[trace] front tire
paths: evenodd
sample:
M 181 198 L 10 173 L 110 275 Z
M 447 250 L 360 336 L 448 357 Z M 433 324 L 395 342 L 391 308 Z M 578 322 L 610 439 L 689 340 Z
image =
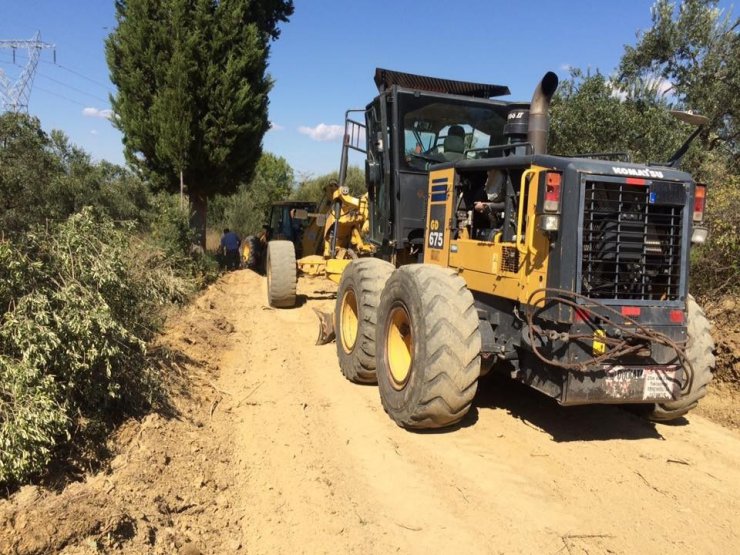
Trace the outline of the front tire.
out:
M 454 270 L 423 264 L 414 264 L 399 268 L 391 275 L 382 293 L 378 310 L 376 362 L 379 390 L 384 409 L 399 426 L 413 429 L 438 428 L 453 424 L 461 420 L 469 410 L 477 388 L 477 381 L 480 374 L 480 356 L 481 342 L 478 317 L 473 298 L 464 281 Z
M 386 282 L 394 270 L 394 266 L 386 261 L 374 258 L 361 258 L 353 261 L 347 266 L 342 274 L 337 294 L 336 308 L 334 313 L 337 350 L 340 368 L 345 378 L 354 383 L 373 384 L 377 383 L 375 354 L 376 348 L 376 333 L 377 311 L 381 293 Z
M 710 325 L 703 311 L 691 295 L 687 302 L 687 334 L 688 338 L 686 352 L 694 371 L 693 383 L 691 389 L 676 401 L 653 404 L 646 415 L 649 419 L 657 422 L 674 420 L 684 415 L 697 406 L 699 400 L 707 394 L 707 387 L 712 378 L 715 365 L 714 348 L 714 342 L 710 332 Z
M 297 270 L 294 246 L 292 242 L 283 240 L 269 241 L 267 248 L 266 263 L 268 302 L 270 306 L 278 308 L 287 308 L 295 306 L 297 283 Z

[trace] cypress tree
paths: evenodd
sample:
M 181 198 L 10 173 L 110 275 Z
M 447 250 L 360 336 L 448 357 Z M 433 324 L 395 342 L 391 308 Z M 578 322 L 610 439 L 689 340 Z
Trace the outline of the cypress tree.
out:
M 205 216 L 208 196 L 233 192 L 239 184 L 250 180 L 261 154 L 261 141 L 269 126 L 267 115 L 268 97 L 272 82 L 266 70 L 270 43 L 279 37 L 279 23 L 286 22 L 293 11 L 293 0 L 115 0 L 117 26 L 106 41 L 106 56 L 112 79 L 118 90 L 111 100 L 114 113 L 113 124 L 122 131 L 125 157 L 128 163 L 139 170 L 157 188 L 177 193 L 182 175 L 194 214 L 193 225 L 200 231 L 201 243 L 205 240 Z

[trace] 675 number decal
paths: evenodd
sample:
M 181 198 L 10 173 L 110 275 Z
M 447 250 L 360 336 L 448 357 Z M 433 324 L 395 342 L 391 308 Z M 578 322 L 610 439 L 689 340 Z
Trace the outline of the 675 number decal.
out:
M 428 247 L 432 248 L 441 249 L 444 243 L 444 231 L 440 230 L 440 224 L 439 220 L 433 219 L 430 222 L 430 230 L 428 238 Z
M 431 248 L 442 248 L 443 246 L 444 233 L 440 231 L 434 232 L 433 231 L 429 233 L 429 237 L 428 246 Z

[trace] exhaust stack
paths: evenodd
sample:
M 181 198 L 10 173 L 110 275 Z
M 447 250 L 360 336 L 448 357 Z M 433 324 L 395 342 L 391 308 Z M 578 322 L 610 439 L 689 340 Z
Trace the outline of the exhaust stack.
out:
M 529 121 L 527 134 L 528 142 L 532 144 L 533 148 L 535 154 L 547 154 L 547 142 L 549 126 L 549 119 L 548 112 L 551 99 L 557 88 L 559 80 L 556 74 L 552 72 L 547 72 L 542 79 L 535 90 L 532 99 L 529 112 Z

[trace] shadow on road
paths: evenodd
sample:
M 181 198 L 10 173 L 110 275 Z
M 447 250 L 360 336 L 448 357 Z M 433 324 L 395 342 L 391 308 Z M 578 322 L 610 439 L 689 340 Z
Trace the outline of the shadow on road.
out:
M 555 442 L 586 441 L 600 441 L 616 439 L 630 440 L 649 439 L 664 439 L 654 424 L 617 406 L 609 405 L 594 405 L 567 407 L 560 406 L 552 399 L 537 391 L 503 376 L 492 375 L 479 381 L 478 391 L 470 412 L 482 412 L 492 409 L 504 409 L 513 417 L 528 425 L 538 428 L 550 435 Z M 468 416 L 477 420 L 478 414 Z

